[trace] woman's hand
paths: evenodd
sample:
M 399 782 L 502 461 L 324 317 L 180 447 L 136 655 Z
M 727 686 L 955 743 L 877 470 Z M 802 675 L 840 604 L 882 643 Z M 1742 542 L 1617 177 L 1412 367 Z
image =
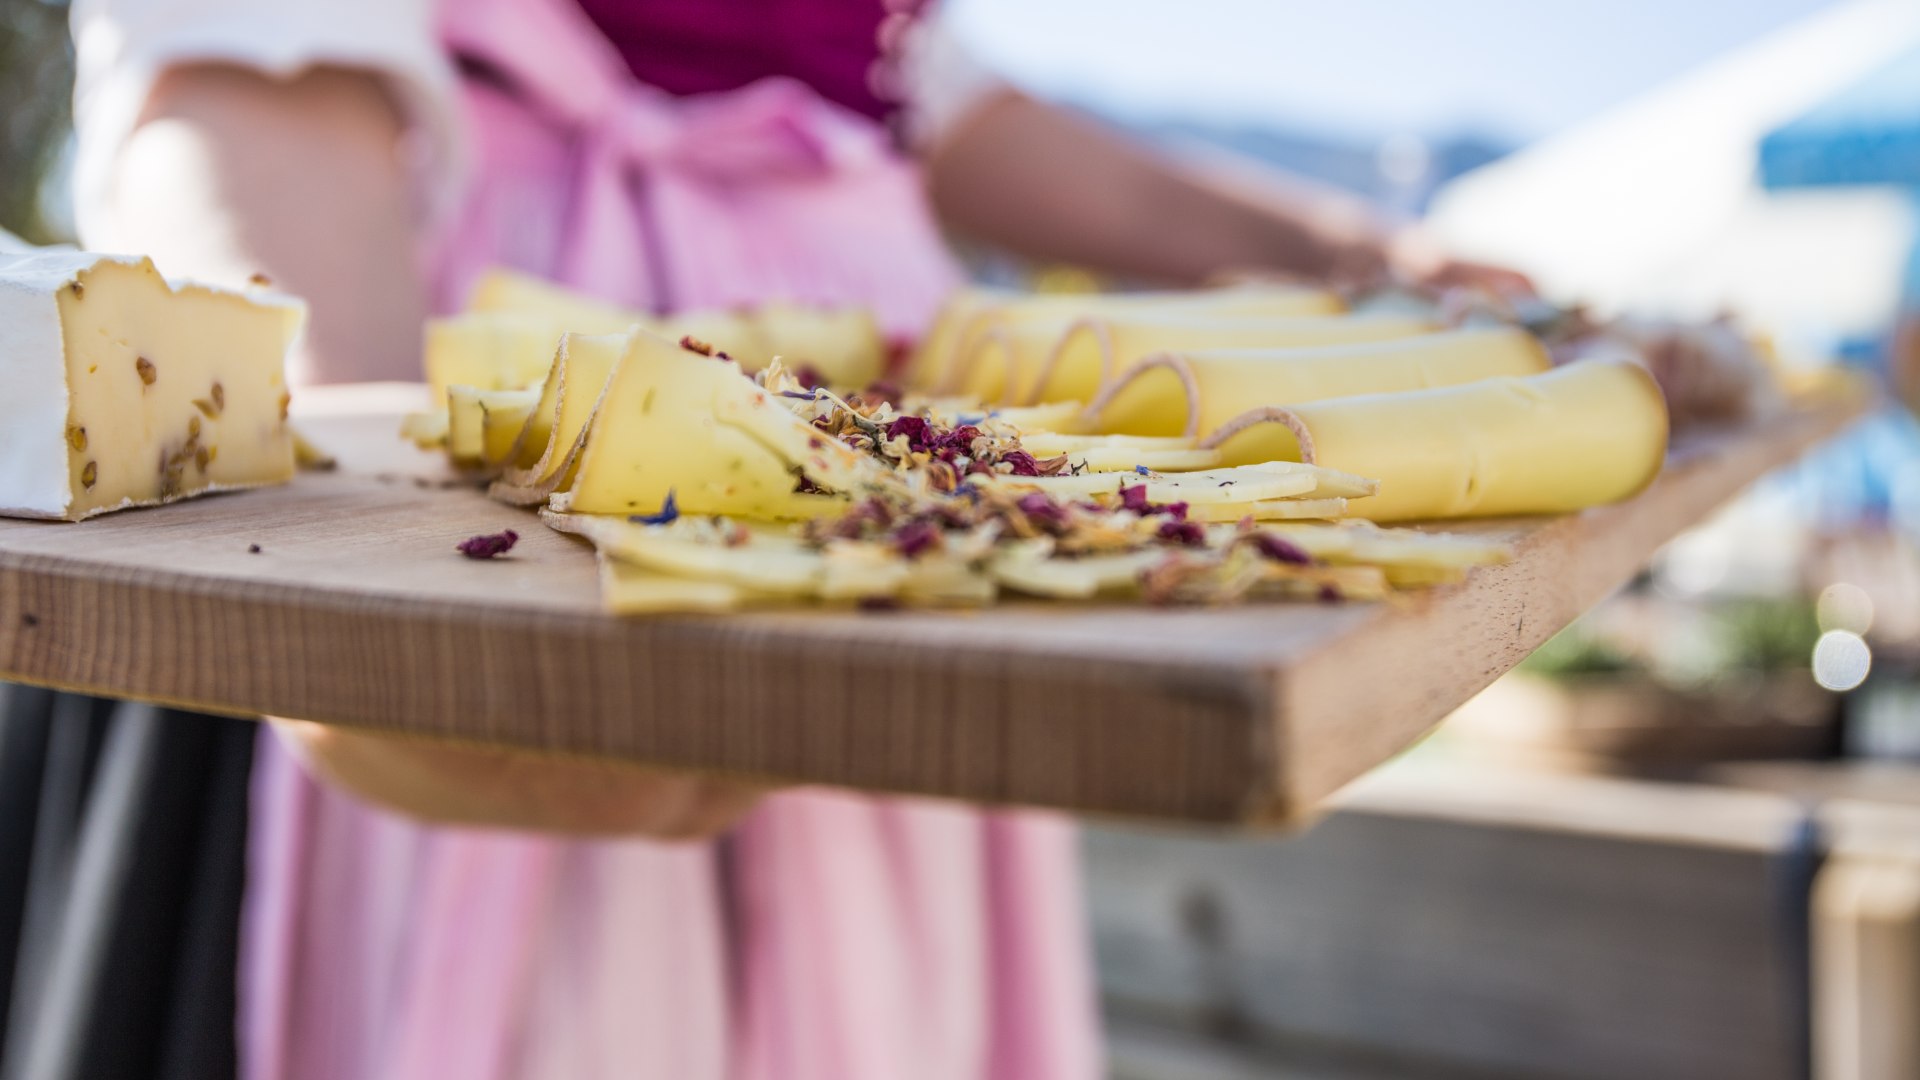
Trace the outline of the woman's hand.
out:
M 674 841 L 704 840 L 724 832 L 748 812 L 766 789 L 732 780 L 618 763 L 560 758 L 528 752 L 476 747 L 410 737 L 385 736 L 301 721 L 272 720 L 283 742 L 319 776 L 378 806 L 435 824 L 509 828 L 594 836 L 629 836 Z
M 1537 290 L 1531 279 L 1521 272 L 1507 268 L 1453 258 L 1420 226 L 1403 229 L 1385 244 L 1386 261 L 1393 275 L 1403 281 L 1426 288 L 1441 290 L 1465 288 L 1483 290 L 1505 300 L 1515 300 L 1536 296 Z

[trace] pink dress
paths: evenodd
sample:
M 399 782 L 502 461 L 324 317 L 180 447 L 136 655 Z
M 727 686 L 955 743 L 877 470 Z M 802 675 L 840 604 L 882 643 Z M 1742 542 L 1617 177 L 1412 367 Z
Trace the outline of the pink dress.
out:
M 680 1080 L 1075 1080 L 1099 1073 L 1098 1043 L 1070 825 L 1050 816 L 807 789 L 770 796 L 727 841 L 700 845 L 589 841 L 413 825 L 313 783 L 269 737 L 257 765 L 242 978 L 242 1071 L 252 1080 L 467 1080 L 661 1078 Z M 444 40 L 472 71 L 464 93 L 477 158 L 473 186 L 435 262 L 438 296 L 450 303 L 483 265 L 500 261 L 635 304 L 705 306 L 776 296 L 871 304 L 894 333 L 918 331 L 956 275 L 928 218 L 917 182 L 871 123 L 786 80 L 690 99 L 670 99 L 633 82 L 620 58 L 568 0 L 466 0 L 451 7 Z

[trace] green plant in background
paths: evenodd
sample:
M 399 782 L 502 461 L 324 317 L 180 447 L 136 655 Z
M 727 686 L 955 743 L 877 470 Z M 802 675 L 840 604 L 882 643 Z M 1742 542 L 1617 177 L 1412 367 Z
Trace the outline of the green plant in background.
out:
M 1628 619 L 1605 607 L 1573 623 L 1519 665 L 1522 671 L 1548 678 L 1637 673 L 1676 687 L 1702 687 L 1725 681 L 1809 666 L 1811 654 L 1820 632 L 1812 602 L 1800 597 L 1734 598 L 1684 604 L 1628 596 L 1621 603 L 1643 605 Z
M 70 106 L 73 65 L 65 0 L 0 0 L 0 226 L 35 241 L 63 239 L 53 234 L 57 226 L 46 218 L 41 199 L 44 179 L 66 144 L 71 122 Z

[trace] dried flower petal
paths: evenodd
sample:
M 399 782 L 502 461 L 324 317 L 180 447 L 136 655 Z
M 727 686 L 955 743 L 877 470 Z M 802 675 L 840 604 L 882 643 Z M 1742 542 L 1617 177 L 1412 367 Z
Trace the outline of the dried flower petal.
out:
M 711 344 L 696 338 L 691 335 L 683 335 L 678 343 L 682 348 L 699 354 L 703 356 L 711 357 L 715 356 L 715 348 Z
M 1206 539 L 1205 529 L 1198 523 L 1175 520 L 1165 522 L 1160 525 L 1156 535 L 1163 541 L 1190 546 L 1204 546 Z
M 816 367 L 810 364 L 803 363 L 792 369 L 792 374 L 796 382 L 805 389 L 812 390 L 823 386 L 825 381 Z
M 1308 553 L 1293 542 L 1271 532 L 1256 532 L 1248 535 L 1247 540 L 1260 555 L 1273 561 L 1297 565 L 1310 565 L 1312 560 Z
M 1038 464 L 1028 452 L 1021 450 L 1015 450 L 1002 455 L 1001 462 L 1011 466 L 1011 475 L 1022 476 L 1037 476 L 1041 475 Z
M 885 432 L 889 440 L 904 436 L 912 449 L 926 449 L 930 424 L 925 418 L 916 416 L 902 416 L 895 419 L 886 426 Z
M 1066 509 L 1043 493 L 1031 492 L 1018 497 L 1015 505 L 1033 523 L 1042 527 L 1047 531 L 1057 533 L 1068 527 L 1069 521 Z
M 904 390 L 899 383 L 886 380 L 878 380 L 861 390 L 859 396 L 864 400 L 874 402 L 883 402 L 898 407 L 904 396 Z
M 674 522 L 680 515 L 675 501 L 674 492 L 670 488 L 659 511 L 652 514 L 630 515 L 629 521 L 636 524 L 651 525 L 662 525 Z
M 510 551 L 518 541 L 518 534 L 510 529 L 497 534 L 484 534 L 471 537 L 457 545 L 457 550 L 466 557 L 473 559 L 491 559 Z
M 1120 488 L 1121 504 L 1123 508 L 1143 515 L 1151 513 L 1152 507 L 1147 497 L 1147 490 L 1145 484 Z
M 909 558 L 915 558 L 940 544 L 941 534 L 938 528 L 932 524 L 924 521 L 911 521 L 904 525 L 894 535 L 894 545 L 901 554 Z

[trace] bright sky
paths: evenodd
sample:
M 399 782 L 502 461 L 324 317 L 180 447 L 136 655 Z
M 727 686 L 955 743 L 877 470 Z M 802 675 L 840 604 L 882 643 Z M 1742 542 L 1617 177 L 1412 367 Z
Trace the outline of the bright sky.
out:
M 958 31 L 998 68 L 1036 91 L 1137 119 L 1191 119 L 1283 127 L 1366 141 L 1404 132 L 1435 137 L 1478 132 L 1519 143 L 1579 121 L 1727 50 L 1836 2 L 1830 0 L 1166 0 L 946 0 Z

